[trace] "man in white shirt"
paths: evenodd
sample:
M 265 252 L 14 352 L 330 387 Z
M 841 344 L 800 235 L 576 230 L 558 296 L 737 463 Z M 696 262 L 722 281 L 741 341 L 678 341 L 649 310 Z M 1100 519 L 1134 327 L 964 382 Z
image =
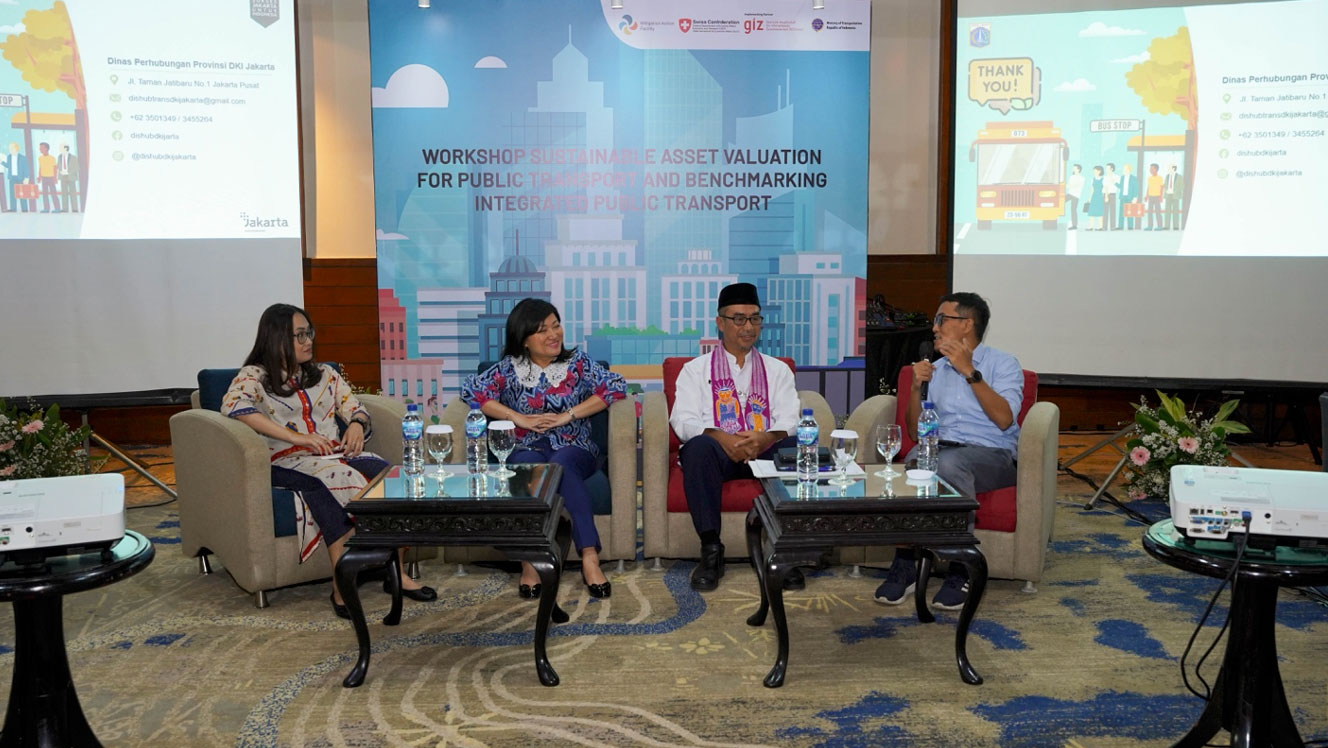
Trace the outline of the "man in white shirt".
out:
M 753 477 L 748 462 L 754 459 L 771 459 L 775 448 L 795 445 L 799 403 L 793 373 L 784 362 L 755 350 L 763 321 L 757 289 L 750 283 L 727 285 L 719 294 L 716 322 L 722 345 L 712 352 L 688 361 L 678 376 L 670 424 L 683 445 L 679 453 L 685 495 L 701 545 L 701 560 L 691 576 L 691 587 L 700 590 L 713 590 L 724 573 L 724 545 L 720 542 L 721 490 L 724 481 Z M 785 588 L 802 587 L 802 576 L 794 570 L 786 579 Z
M 1085 184 L 1085 178 L 1082 173 L 1082 166 L 1076 163 L 1072 167 L 1072 173 L 1067 179 L 1065 189 L 1066 198 L 1068 205 L 1067 213 L 1072 221 L 1067 230 L 1077 230 L 1077 217 L 1079 209 L 1079 203 L 1082 196 Z

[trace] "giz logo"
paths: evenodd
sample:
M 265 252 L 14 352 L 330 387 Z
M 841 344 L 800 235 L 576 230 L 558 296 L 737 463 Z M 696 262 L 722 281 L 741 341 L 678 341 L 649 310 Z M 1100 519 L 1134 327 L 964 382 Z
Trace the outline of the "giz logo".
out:
M 763 19 L 747 19 L 743 21 L 744 34 L 750 34 L 754 32 L 763 30 Z
M 688 18 L 678 18 L 678 24 L 679 28 L 682 33 L 687 33 L 690 29 L 692 25 L 692 19 Z

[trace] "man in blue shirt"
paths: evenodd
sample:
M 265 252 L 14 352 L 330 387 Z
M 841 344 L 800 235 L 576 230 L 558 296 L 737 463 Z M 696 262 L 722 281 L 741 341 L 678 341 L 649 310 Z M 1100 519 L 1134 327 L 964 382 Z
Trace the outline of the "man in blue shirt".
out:
M 1015 462 L 1020 428 L 1016 420 L 1023 396 L 1023 371 L 1012 355 L 981 344 L 991 315 L 987 302 L 975 293 L 962 292 L 944 296 L 932 324 L 936 351 L 944 356 L 933 364 L 925 359 L 913 364 L 913 383 L 905 416 L 906 428 L 915 435 L 922 406 L 921 383 L 929 383 L 928 399 L 934 404 L 940 419 L 939 476 L 966 497 L 1016 484 Z M 916 562 L 912 548 L 900 548 L 874 598 L 880 603 L 894 605 L 903 602 L 913 592 L 916 579 Z M 953 564 L 941 589 L 933 599 L 932 607 L 948 610 L 961 609 L 968 593 L 968 574 L 962 566 Z M 916 446 L 906 459 L 915 457 Z

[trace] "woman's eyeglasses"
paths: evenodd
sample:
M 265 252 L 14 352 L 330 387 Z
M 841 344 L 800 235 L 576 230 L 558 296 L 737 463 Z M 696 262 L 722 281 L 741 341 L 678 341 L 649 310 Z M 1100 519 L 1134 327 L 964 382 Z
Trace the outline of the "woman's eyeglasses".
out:
M 303 343 L 314 340 L 315 332 L 312 328 L 308 330 L 302 330 L 295 332 L 294 336 L 297 342 Z

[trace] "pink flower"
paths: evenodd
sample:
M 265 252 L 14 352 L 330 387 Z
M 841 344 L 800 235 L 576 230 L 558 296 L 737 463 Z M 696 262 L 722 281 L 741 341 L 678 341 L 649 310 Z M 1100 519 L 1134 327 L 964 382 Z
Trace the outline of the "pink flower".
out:
M 17 465 L 11 465 L 5 468 L 0 469 L 0 476 L 8 476 L 12 474 L 16 469 Z
M 1 444 L 0 445 L 0 452 L 4 452 L 14 447 L 15 442 L 11 440 L 11 441 Z
M 1190 454 L 1195 454 L 1199 448 L 1199 441 L 1193 437 L 1181 437 L 1178 441 L 1178 445 L 1181 450 Z
M 1139 446 L 1130 451 L 1130 458 L 1133 464 L 1137 466 L 1145 466 L 1151 457 L 1150 451 L 1143 446 Z
M 44 426 L 43 421 L 34 419 L 23 426 L 21 430 L 24 434 L 33 434 L 39 432 Z

